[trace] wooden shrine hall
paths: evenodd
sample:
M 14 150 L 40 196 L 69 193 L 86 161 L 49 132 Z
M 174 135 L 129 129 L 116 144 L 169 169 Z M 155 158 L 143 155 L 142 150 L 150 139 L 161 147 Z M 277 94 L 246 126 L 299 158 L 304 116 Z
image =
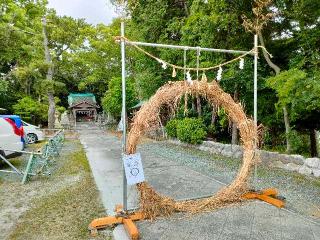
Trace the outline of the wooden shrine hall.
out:
M 99 107 L 96 102 L 96 99 L 94 94 L 90 93 L 71 93 L 73 94 L 69 94 L 68 99 L 69 108 L 71 115 L 71 116 L 75 122 L 94 121 L 96 120 L 97 116 L 97 110 Z

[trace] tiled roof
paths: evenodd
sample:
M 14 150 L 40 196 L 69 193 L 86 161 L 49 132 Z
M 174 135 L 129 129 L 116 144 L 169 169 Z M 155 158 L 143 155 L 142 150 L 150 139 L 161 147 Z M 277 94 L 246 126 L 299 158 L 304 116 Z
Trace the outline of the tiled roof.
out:
M 94 95 L 95 94 L 89 93 L 73 93 L 68 96 L 68 102 L 70 107 L 78 104 L 82 102 L 86 102 L 90 104 L 96 105 L 96 99 Z

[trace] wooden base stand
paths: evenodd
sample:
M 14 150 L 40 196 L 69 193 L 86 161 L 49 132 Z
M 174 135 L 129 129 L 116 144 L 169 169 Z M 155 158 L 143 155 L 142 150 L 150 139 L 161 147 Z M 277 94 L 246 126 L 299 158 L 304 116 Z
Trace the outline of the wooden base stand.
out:
M 266 202 L 275 206 L 279 208 L 281 208 L 285 206 L 284 198 L 278 195 L 278 193 L 277 189 L 271 188 L 269 188 L 264 190 L 258 191 L 252 191 L 243 195 L 243 198 L 248 199 L 258 199 L 262 201 Z
M 122 205 L 117 205 L 115 209 L 116 215 L 117 216 L 110 216 L 96 219 L 92 221 L 89 225 L 89 229 L 91 232 L 91 236 L 96 236 L 98 232 L 98 229 L 101 229 L 109 227 L 120 224 L 123 224 L 127 233 L 131 240 L 138 240 L 139 238 L 139 233 L 138 229 L 135 224 L 134 221 L 138 221 L 144 219 L 144 218 L 143 214 L 139 212 L 130 214 L 123 211 Z

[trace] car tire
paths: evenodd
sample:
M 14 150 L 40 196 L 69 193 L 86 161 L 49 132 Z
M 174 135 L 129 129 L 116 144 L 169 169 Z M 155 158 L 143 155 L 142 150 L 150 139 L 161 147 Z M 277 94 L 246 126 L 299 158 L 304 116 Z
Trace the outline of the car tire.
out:
M 32 144 L 37 142 L 38 139 L 36 135 L 31 133 L 29 134 L 27 134 L 27 140 L 28 144 Z
M 0 155 L 3 155 L 1 156 L 6 157 L 4 151 L 0 150 Z M 0 158 L 0 166 L 3 165 L 4 162 L 2 158 Z

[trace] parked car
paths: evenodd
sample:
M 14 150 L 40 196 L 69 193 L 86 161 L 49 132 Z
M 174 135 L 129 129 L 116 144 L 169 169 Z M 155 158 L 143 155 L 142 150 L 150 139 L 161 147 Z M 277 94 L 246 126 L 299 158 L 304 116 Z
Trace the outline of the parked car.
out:
M 35 142 L 44 140 L 44 134 L 40 129 L 40 128 L 36 126 L 23 121 L 22 121 L 25 133 L 27 143 L 30 144 L 35 143 Z
M 8 158 L 16 156 L 21 154 L 14 152 L 10 151 L 6 151 L 4 150 L 22 151 L 24 148 L 25 143 L 24 138 L 24 131 L 23 127 L 22 122 L 19 116 L 11 115 L 0 115 L 0 154 Z

